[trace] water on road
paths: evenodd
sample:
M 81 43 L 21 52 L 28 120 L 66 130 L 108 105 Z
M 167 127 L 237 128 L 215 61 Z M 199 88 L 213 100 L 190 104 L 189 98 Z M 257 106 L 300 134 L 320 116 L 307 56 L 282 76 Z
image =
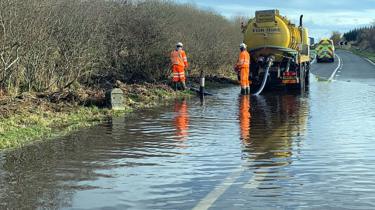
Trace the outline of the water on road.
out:
M 125 118 L 119 118 L 92 128 L 83 130 L 61 139 L 37 144 L 0 154 L 0 209 L 193 209 L 304 209 L 375 209 L 375 102 L 375 87 L 368 84 L 342 81 L 330 82 L 319 82 L 312 78 L 309 93 L 302 95 L 282 92 L 262 95 L 258 97 L 239 96 L 239 87 L 234 87 L 218 90 L 216 95 L 208 98 L 203 105 L 195 98 L 182 100 L 154 109 L 138 111 Z

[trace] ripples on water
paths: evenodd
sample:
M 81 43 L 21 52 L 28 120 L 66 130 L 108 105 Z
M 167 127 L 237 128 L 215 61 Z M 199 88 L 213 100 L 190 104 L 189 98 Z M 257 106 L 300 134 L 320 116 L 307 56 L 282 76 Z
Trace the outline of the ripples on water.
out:
M 257 97 L 239 96 L 237 87 L 220 90 L 214 97 L 207 98 L 204 106 L 196 99 L 177 100 L 170 105 L 155 109 L 139 111 L 124 119 L 117 119 L 99 126 L 81 131 L 59 140 L 37 144 L 0 155 L 0 207 L 13 209 L 28 208 L 63 208 L 86 209 L 98 208 L 139 209 L 189 209 L 193 207 L 217 186 L 221 186 L 224 179 L 237 171 L 241 171 L 234 182 L 214 204 L 217 209 L 250 208 L 308 208 L 316 209 L 339 208 L 374 208 L 375 194 L 375 170 L 374 136 L 375 119 L 374 87 L 360 84 L 340 82 L 330 83 L 313 82 L 308 95 L 277 93 Z

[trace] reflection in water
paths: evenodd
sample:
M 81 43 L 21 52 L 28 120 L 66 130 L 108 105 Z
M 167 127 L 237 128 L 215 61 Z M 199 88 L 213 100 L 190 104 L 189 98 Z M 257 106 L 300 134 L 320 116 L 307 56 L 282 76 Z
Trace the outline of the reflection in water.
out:
M 285 167 L 291 164 L 293 160 L 293 151 L 297 150 L 292 145 L 298 145 L 299 137 L 304 135 L 308 114 L 308 104 L 297 95 L 274 94 L 266 96 L 252 97 L 250 103 L 249 99 L 240 95 L 240 117 L 241 139 L 243 143 L 243 151 L 248 160 L 246 165 L 250 166 L 252 173 L 248 174 L 251 178 L 246 183 L 244 188 L 248 191 L 250 189 L 272 190 L 281 189 L 280 180 L 288 180 L 292 175 L 285 172 Z M 274 192 L 270 194 L 274 196 L 280 195 L 280 192 Z M 264 196 L 261 191 L 258 196 Z M 267 192 L 266 196 L 271 196 Z
M 241 95 L 239 99 L 240 110 L 239 111 L 239 116 L 241 135 L 241 139 L 244 143 L 245 144 L 249 144 L 250 142 L 250 125 L 251 119 L 250 106 L 251 108 L 250 96 L 248 95 Z
M 254 163 L 258 166 L 267 166 L 288 165 L 291 161 L 293 141 L 298 141 L 297 138 L 303 134 L 306 128 L 308 107 L 307 101 L 301 100 L 298 96 L 294 95 L 275 94 L 263 98 L 262 96 L 252 98 L 251 129 L 250 144 L 246 144 L 245 151 L 250 153 L 250 157 L 259 161 Z
M 176 129 L 176 134 L 177 140 L 186 140 L 188 136 L 189 120 L 188 107 L 186 99 L 184 99 L 181 101 L 176 100 L 174 106 L 174 110 L 176 114 L 176 115 L 174 118 L 174 125 Z

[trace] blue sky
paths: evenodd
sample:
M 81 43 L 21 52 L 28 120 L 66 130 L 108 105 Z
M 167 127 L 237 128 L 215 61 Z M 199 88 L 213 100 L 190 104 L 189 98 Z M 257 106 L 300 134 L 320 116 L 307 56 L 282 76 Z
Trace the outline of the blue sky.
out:
M 202 9 L 213 10 L 229 18 L 236 16 L 254 16 L 256 10 L 273 9 L 279 9 L 281 14 L 286 16 L 297 24 L 300 14 L 304 14 L 304 19 L 305 25 L 310 29 L 310 35 L 318 39 L 320 38 L 329 36 L 333 30 L 343 32 L 347 31 L 353 28 L 368 25 L 375 20 L 375 0 L 308 0 L 241 0 L 189 0 L 175 0 L 180 3 L 190 3 L 195 5 Z

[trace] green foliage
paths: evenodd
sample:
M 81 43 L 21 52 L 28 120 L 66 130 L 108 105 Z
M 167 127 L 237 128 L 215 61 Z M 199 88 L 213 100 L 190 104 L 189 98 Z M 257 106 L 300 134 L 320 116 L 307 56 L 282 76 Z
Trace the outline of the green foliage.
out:
M 354 29 L 350 31 L 343 34 L 343 37 L 346 39 L 344 40 L 351 41 L 356 41 L 359 33 L 360 29 Z
M 358 47 L 364 50 L 375 51 L 375 25 L 373 25 L 371 26 L 366 27 L 355 29 L 354 29 L 346 33 L 344 33 L 343 37 L 348 41 L 354 41 Z

